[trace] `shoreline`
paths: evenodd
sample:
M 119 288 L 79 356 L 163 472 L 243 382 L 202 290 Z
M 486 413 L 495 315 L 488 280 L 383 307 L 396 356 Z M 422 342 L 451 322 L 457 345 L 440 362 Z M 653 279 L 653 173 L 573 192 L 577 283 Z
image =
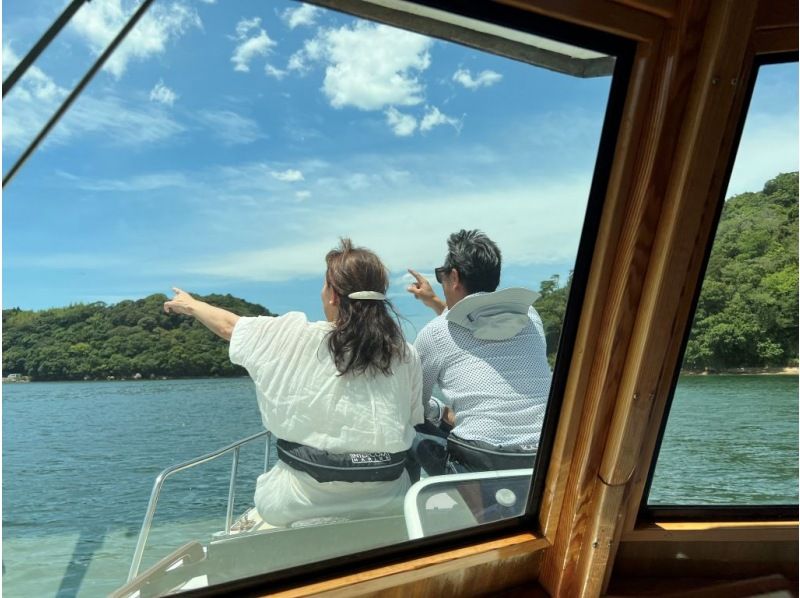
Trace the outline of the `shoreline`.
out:
M 21 379 L 9 379 L 4 376 L 1 380 L 3 384 L 40 383 L 45 383 L 60 382 L 64 383 L 69 382 L 79 383 L 90 382 L 153 382 L 183 380 L 212 380 L 237 379 L 249 377 L 246 375 L 239 375 L 237 376 L 201 376 L 171 377 L 161 376 L 154 378 L 136 378 L 132 377 L 105 379 L 99 378 L 75 380 L 73 379 L 53 379 L 43 380 Z
M 785 376 L 792 375 L 796 376 L 800 373 L 800 369 L 796 366 L 788 366 L 786 367 L 748 367 L 715 369 L 711 368 L 704 370 L 688 370 L 684 369 L 680 370 L 680 375 L 684 376 L 706 376 L 729 375 L 752 375 Z
M 746 376 L 796 376 L 800 375 L 800 369 L 796 366 L 788 367 L 751 367 L 716 369 L 700 370 L 680 370 L 679 375 L 692 377 L 707 376 L 720 376 L 724 375 L 733 376 L 737 375 Z M 96 379 L 84 380 L 39 380 L 2 378 L 2 384 L 12 384 L 46 382 L 151 382 L 172 380 L 238 379 L 248 376 L 243 375 L 239 376 L 208 376 L 137 378 Z

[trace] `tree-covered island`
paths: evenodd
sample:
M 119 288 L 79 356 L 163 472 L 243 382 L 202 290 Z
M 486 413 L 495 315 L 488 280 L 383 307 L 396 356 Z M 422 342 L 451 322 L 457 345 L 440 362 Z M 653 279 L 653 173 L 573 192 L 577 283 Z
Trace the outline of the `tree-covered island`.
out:
M 37 311 L 14 309 L 3 310 L 3 374 L 18 373 L 28 376 L 33 380 L 74 380 L 140 377 L 144 378 L 177 377 L 225 377 L 245 375 L 244 369 L 231 363 L 228 357 L 228 344 L 194 320 L 164 314 L 162 306 L 167 297 L 162 294 L 153 294 L 143 299 L 107 305 L 101 302 Z M 242 315 L 274 315 L 266 308 L 229 295 L 212 294 L 198 298 Z
M 684 368 L 693 371 L 798 366 L 798 172 L 782 174 L 767 182 L 762 191 L 744 193 L 728 199 L 722 213 L 684 359 Z M 162 313 L 165 294 L 155 294 L 137 301 L 123 301 L 114 305 L 94 303 L 37 311 L 3 309 L 3 374 L 17 373 L 35 380 L 72 380 L 117 378 L 204 377 L 244 376 L 244 370 L 228 361 L 227 344 L 195 321 Z M 572 276 L 563 284 L 557 275 L 539 284 L 540 297 L 534 305 L 542 316 L 551 364 L 557 348 Z M 273 315 L 267 308 L 227 295 L 206 295 L 200 299 L 242 315 Z
M 767 182 L 761 192 L 747 192 L 729 198 L 724 205 L 705 276 L 684 358 L 683 369 L 689 372 L 728 371 L 798 366 L 798 172 L 781 174 Z M 571 277 L 564 286 L 559 286 L 559 277 L 555 276 L 540 285 L 540 296 L 535 305 L 543 320 L 549 353 L 555 350 L 560 333 Z M 550 354 L 551 364 L 556 355 Z

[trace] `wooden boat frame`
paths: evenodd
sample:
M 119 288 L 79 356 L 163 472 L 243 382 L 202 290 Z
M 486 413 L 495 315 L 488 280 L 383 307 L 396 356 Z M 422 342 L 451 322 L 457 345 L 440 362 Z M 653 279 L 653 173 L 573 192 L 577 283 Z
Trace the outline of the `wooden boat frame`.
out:
M 519 17 L 548 23 L 553 29 L 579 27 L 590 36 L 609 36 L 630 47 L 623 94 L 610 100 L 619 103 L 619 118 L 612 131 L 611 152 L 601 155 L 598 170 L 608 180 L 595 179 L 593 191 L 604 194 L 596 212 L 589 211 L 586 224 L 596 228 L 584 247 L 586 271 L 575 280 L 583 301 L 574 321 L 566 323 L 569 346 L 560 356 L 563 380 L 556 379 L 557 426 L 553 427 L 530 515 L 440 540 L 426 539 L 404 549 L 370 552 L 366 557 L 334 560 L 191 592 L 200 595 L 225 595 L 235 591 L 286 596 L 329 595 L 472 595 L 516 589 L 528 595 L 599 596 L 612 588 L 637 587 L 642 593 L 658 588 L 687 588 L 686 580 L 731 581 L 778 573 L 793 581 L 798 577 L 798 508 L 648 510 L 645 497 L 672 394 L 758 66 L 798 58 L 798 4 L 773 0 L 500 0 L 469 3 L 431 0 L 410 3 L 458 12 L 469 9 L 490 20 L 511 10 Z

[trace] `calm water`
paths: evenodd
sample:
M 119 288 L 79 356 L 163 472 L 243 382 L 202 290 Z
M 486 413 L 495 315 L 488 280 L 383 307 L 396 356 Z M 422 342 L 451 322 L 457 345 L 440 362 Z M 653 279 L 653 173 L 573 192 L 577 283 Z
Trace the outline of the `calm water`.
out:
M 650 494 L 649 504 L 798 504 L 798 376 L 684 376 L 679 380 L 659 456 Z
M 154 478 L 165 467 L 189 459 L 261 430 L 253 386 L 248 379 L 173 381 L 7 384 L 3 386 L 3 587 L 5 596 L 102 596 L 124 583 Z M 798 482 L 798 377 L 719 376 L 681 379 L 653 487 L 651 503 L 796 503 Z M 193 537 L 201 538 L 223 528 L 231 460 L 222 458 L 219 463 L 181 474 L 165 486 L 143 566 Z M 250 506 L 254 480 L 263 467 L 264 447 L 259 444 L 243 452 L 237 494 L 237 513 Z

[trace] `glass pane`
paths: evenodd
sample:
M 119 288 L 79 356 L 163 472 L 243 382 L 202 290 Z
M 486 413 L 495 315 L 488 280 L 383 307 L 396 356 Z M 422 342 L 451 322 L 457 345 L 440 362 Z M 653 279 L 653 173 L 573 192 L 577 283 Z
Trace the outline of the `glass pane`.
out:
M 439 482 L 464 505 L 421 527 L 424 536 L 519 516 L 526 502 L 609 93 L 614 57 L 491 26 L 479 30 L 496 38 L 494 48 L 523 62 L 303 4 L 251 2 L 159 2 L 6 189 L 3 205 L 3 505 L 4 591 L 8 596 L 107 595 L 125 584 L 129 571 L 151 571 L 149 591 L 156 593 L 214 583 L 414 539 L 408 523 L 421 517 L 406 495 Z M 135 2 L 93 0 L 64 34 L 74 55 L 93 57 L 121 25 Z M 12 154 L 36 127 L 26 124 L 50 105 L 33 96 L 16 105 L 19 136 L 3 137 Z M 37 64 L 37 81 L 66 94 L 80 74 L 54 60 Z M 163 311 L 176 284 L 215 309 L 208 318 Z M 365 252 L 341 272 L 325 260 L 342 236 L 375 252 L 381 263 Z M 24 21 L 38 16 L 39 3 L 16 3 L 3 17 L 7 39 L 24 37 Z M 178 464 L 164 481 L 142 553 L 136 547 L 157 475 Z M 328 346 L 331 330 L 347 332 L 342 345 Z M 470 235 L 447 242 L 459 230 L 482 230 L 488 237 Z M 377 292 L 383 292 L 402 318 L 395 321 Z M 339 376 L 354 355 L 364 367 Z M 413 444 L 420 466 L 401 462 Z M 425 278 L 432 293 L 418 300 Z M 447 439 L 447 421 L 453 412 L 455 426 Z M 240 447 L 219 450 L 263 432 Z
M 759 72 L 695 316 L 652 483 L 649 505 L 761 505 L 798 504 L 798 95 L 797 64 L 762 66 Z
M 3 99 L 3 173 L 7 172 L 48 121 L 100 54 L 106 48 L 138 6 L 138 2 L 106 0 L 93 6 L 87 2 L 80 7 L 67 24 Z M 140 135 L 142 143 L 170 134 L 169 123 L 159 118 L 157 102 L 142 102 L 122 91 L 118 84 L 127 72 L 130 77 L 129 64 L 154 59 L 164 52 L 167 44 L 182 36 L 185 30 L 200 26 L 201 22 L 196 10 L 178 3 L 155 2 L 153 6 L 105 65 L 105 85 L 82 99 L 52 131 L 45 142 L 47 146 L 74 146 L 74 140 L 115 136 L 121 143 L 132 144 Z M 3 27 L 7 34 L 3 41 L 3 79 L 7 77 L 66 7 L 67 2 L 35 1 L 9 4 L 3 14 Z

